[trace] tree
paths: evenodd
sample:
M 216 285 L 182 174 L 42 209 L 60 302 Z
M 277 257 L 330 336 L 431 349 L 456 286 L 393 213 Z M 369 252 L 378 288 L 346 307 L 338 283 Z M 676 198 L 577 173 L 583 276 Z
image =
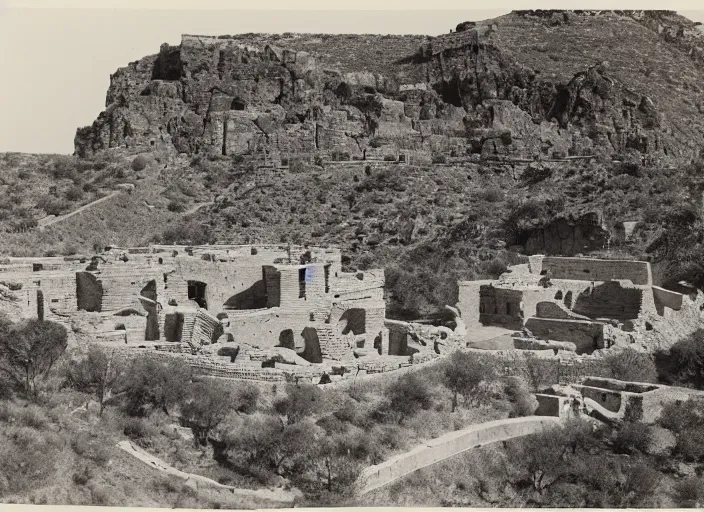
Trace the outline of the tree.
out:
M 132 415 L 139 416 L 147 416 L 155 408 L 161 409 L 168 414 L 168 409 L 181 401 L 191 380 L 192 374 L 190 366 L 182 360 L 172 359 L 167 362 L 159 362 L 152 359 L 135 359 L 126 372 L 120 389 L 125 395 L 127 412 Z
M 413 415 L 421 409 L 428 409 L 432 404 L 432 398 L 426 384 L 419 379 L 415 374 L 405 374 L 393 382 L 386 391 L 386 396 L 389 401 L 388 405 L 390 410 L 398 414 L 398 418 L 399 423 L 405 418 Z
M 36 383 L 38 378 L 45 377 L 65 350 L 67 345 L 67 330 L 61 325 L 55 322 L 33 319 L 12 324 L 5 321 L 0 321 L 0 372 L 14 389 L 21 389 L 27 397 L 37 397 Z
M 100 347 L 91 346 L 86 357 L 78 361 L 71 361 L 67 372 L 66 383 L 77 390 L 92 393 L 96 396 L 100 406 L 99 415 L 102 416 L 106 401 L 110 396 L 123 375 L 124 367 L 120 360 L 116 360 L 114 351 L 108 353 Z
M 515 458 L 522 474 L 529 481 L 532 488 L 540 494 L 563 478 L 567 474 L 569 467 L 565 459 L 567 441 L 563 427 L 554 427 L 539 433 L 526 436 L 519 441 L 519 448 Z
M 361 463 L 347 452 L 343 433 L 336 436 L 325 436 L 319 439 L 315 445 L 310 458 L 310 482 L 313 486 L 312 491 L 316 494 L 324 493 L 328 495 L 347 496 L 353 493 L 362 469 Z
M 185 424 L 191 428 L 196 446 L 206 446 L 209 433 L 225 419 L 233 406 L 232 391 L 224 384 L 214 381 L 193 383 L 188 387 L 187 392 L 180 403 L 181 417 Z
M 459 394 L 466 400 L 471 399 L 476 399 L 480 394 L 480 384 L 494 377 L 494 373 L 492 368 L 479 362 L 473 354 L 459 351 L 455 351 L 448 359 L 446 363 L 443 376 L 444 384 L 453 394 L 452 399 L 452 413 L 456 410 Z

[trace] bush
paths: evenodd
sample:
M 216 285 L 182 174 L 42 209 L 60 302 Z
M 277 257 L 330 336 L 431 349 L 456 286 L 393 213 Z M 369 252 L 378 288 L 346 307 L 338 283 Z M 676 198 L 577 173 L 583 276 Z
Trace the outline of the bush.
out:
M 428 409 L 432 406 L 431 396 L 426 383 L 420 380 L 420 378 L 414 374 L 405 374 L 393 382 L 386 391 L 385 396 L 389 401 L 388 405 L 389 409 L 398 415 L 399 422 L 423 409 Z
M 143 170 L 147 167 L 148 162 L 147 158 L 143 155 L 138 155 L 132 160 L 131 165 L 132 171 L 139 172 Z
M 512 406 L 512 411 L 509 417 L 520 417 L 533 415 L 538 406 L 538 401 L 531 391 L 527 383 L 519 377 L 508 377 L 505 383 L 504 392 Z
M 622 454 L 647 453 L 649 447 L 652 441 L 652 434 L 648 426 L 639 422 L 625 422 L 617 431 L 612 441 L 614 452 Z
M 609 368 L 611 373 L 611 377 L 619 380 L 652 383 L 657 383 L 657 370 L 651 354 L 639 352 L 629 348 L 626 348 L 618 351 L 609 351 L 604 359 Z
M 704 483 L 701 478 L 695 477 L 689 477 L 674 484 L 673 489 L 673 495 L 675 502 L 679 507 L 688 508 L 692 508 L 697 506 L 701 500 L 703 496 L 702 488 L 704 488 Z
M 168 203 L 167 208 L 168 210 L 175 213 L 180 213 L 186 210 L 186 207 L 182 202 L 174 200 L 172 200 Z
M 704 428 L 700 427 L 690 427 L 678 434 L 674 452 L 679 456 L 688 461 L 701 461 L 704 457 Z
M 676 402 L 672 402 L 665 405 L 662 410 L 660 415 L 659 422 L 661 426 L 677 434 L 689 429 L 704 426 L 704 419 L 702 416 L 701 405 L 693 400 L 689 400 L 681 403 Z

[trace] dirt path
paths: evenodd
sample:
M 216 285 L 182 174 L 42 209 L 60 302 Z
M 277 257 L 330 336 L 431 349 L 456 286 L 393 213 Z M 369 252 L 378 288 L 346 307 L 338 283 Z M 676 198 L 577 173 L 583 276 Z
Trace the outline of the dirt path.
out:
M 487 422 L 471 426 L 465 429 L 449 433 L 427 442 L 407 452 L 398 455 L 380 464 L 368 467 L 362 473 L 360 480 L 362 495 L 389 484 L 416 471 L 442 461 L 448 458 L 474 448 L 514 438 L 533 434 L 547 427 L 560 424 L 561 420 L 557 417 L 545 416 L 532 416 L 528 417 L 505 419 Z
M 260 489 L 256 490 L 237 488 L 221 484 L 213 480 L 200 475 L 184 472 L 172 467 L 164 461 L 150 454 L 144 450 L 134 445 L 132 442 L 126 440 L 119 442 L 117 446 L 123 450 L 156 470 L 182 479 L 185 481 L 195 482 L 198 487 L 203 488 L 209 488 L 227 490 L 234 494 L 243 498 L 253 498 L 287 504 L 292 504 L 296 497 L 300 497 L 301 494 L 293 491 L 289 491 L 282 489 Z
M 111 193 L 106 196 L 84 205 L 71 212 L 67 214 L 56 217 L 47 221 L 43 223 L 40 220 L 38 227 L 40 230 L 44 230 L 47 227 L 67 219 L 80 213 L 101 203 L 113 198 L 121 193 L 123 191 L 119 190 Z

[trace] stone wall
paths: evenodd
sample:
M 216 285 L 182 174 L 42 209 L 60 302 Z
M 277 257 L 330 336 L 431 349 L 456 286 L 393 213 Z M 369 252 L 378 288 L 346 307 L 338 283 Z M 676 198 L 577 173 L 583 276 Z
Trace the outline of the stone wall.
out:
M 619 260 L 609 260 L 586 258 L 544 257 L 542 261 L 542 272 L 549 270 L 552 275 L 552 279 L 558 279 L 592 281 L 630 280 L 634 285 L 652 285 L 652 277 L 649 263 L 637 261 Z
M 546 416 L 504 419 L 473 425 L 465 429 L 449 433 L 427 442 L 410 451 L 394 457 L 380 464 L 372 466 L 364 470 L 360 478 L 362 487 L 361 494 L 365 494 L 395 481 L 422 468 L 426 467 L 473 448 L 539 432 L 546 428 L 559 425 L 561 421 L 557 418 Z
M 652 291 L 654 298 L 656 309 L 659 315 L 663 315 L 665 307 L 675 311 L 681 310 L 684 296 L 682 294 L 663 289 L 659 287 L 653 286 Z
M 571 342 L 577 345 L 577 354 L 590 353 L 597 349 L 604 347 L 603 324 L 599 323 L 580 320 L 565 320 L 533 317 L 526 321 L 526 328 L 530 330 L 533 335 L 542 339 L 549 340 Z
M 619 282 L 607 282 L 595 286 L 577 296 L 572 309 L 574 313 L 592 318 L 603 318 L 623 320 L 630 320 L 638 318 L 643 300 L 643 292 L 640 288 L 628 287 L 622 287 Z

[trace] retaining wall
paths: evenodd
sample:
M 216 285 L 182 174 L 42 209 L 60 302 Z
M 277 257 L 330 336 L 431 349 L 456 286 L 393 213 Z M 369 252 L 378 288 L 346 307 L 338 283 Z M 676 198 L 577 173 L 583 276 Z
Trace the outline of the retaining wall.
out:
M 361 478 L 362 488 L 361 494 L 365 494 L 395 481 L 420 469 L 434 464 L 453 456 L 471 449 L 493 443 L 536 433 L 543 429 L 560 424 L 559 418 L 546 416 L 540 417 L 529 417 L 498 420 L 475 425 L 459 431 L 449 433 L 428 442 L 410 451 L 397 456 L 381 464 L 372 466 L 363 471 Z

